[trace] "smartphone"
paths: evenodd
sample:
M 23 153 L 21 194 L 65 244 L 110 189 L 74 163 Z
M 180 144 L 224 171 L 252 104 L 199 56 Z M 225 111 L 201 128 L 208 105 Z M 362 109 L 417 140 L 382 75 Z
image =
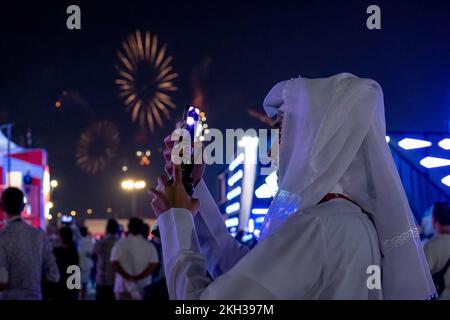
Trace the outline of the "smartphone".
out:
M 201 135 L 203 131 L 203 124 L 200 115 L 201 112 L 199 108 L 191 105 L 186 105 L 184 109 L 182 119 L 176 127 L 180 129 L 185 129 L 189 132 L 191 140 L 191 151 L 190 149 L 191 156 L 190 163 L 181 163 L 182 176 L 183 184 L 188 195 L 192 197 L 193 191 L 193 180 L 191 176 L 193 169 L 195 165 L 194 160 L 194 143 L 198 142 Z M 160 237 L 159 229 L 157 224 L 155 224 L 151 231 L 152 236 Z M 169 181 L 170 184 L 173 180 L 173 176 Z

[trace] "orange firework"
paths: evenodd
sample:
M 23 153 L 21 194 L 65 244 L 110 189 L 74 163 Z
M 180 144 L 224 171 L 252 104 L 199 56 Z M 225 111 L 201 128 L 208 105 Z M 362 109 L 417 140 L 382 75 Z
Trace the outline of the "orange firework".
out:
M 119 135 L 119 131 L 113 123 L 107 120 L 104 120 L 99 122 L 95 123 L 90 126 L 81 134 L 76 146 L 75 157 L 76 163 L 81 170 L 91 175 L 94 175 L 104 170 L 107 165 L 116 155 L 119 145 L 120 140 Z
M 124 103 L 131 112 L 132 122 L 138 121 L 142 127 L 148 127 L 153 132 L 155 128 L 155 121 L 161 128 L 164 124 L 160 113 L 163 113 L 166 118 L 170 120 L 170 114 L 167 107 L 175 109 L 175 105 L 170 97 L 170 93 L 178 89 L 173 82 L 179 75 L 173 71 L 171 64 L 172 56 L 166 56 L 167 45 L 158 43 L 157 35 L 151 36 L 149 31 L 144 34 L 137 30 L 125 40 L 122 45 L 122 50 L 118 52 L 119 65 L 117 66 L 118 78 L 114 81 L 119 87 L 119 95 L 124 99 Z

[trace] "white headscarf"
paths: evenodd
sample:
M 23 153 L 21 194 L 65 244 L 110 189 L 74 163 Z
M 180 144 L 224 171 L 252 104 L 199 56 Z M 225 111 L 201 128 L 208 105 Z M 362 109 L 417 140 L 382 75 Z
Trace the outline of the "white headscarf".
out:
M 280 146 L 279 189 L 266 217 L 261 234 L 262 238 L 276 229 L 291 214 L 315 205 L 337 185 L 364 209 L 373 214 L 383 256 L 382 263 L 382 276 L 383 294 L 386 299 L 426 299 L 435 295 L 435 289 L 423 251 L 413 217 L 398 174 L 385 139 L 385 126 L 383 93 L 378 83 L 369 79 L 363 79 L 347 73 L 342 73 L 329 78 L 315 79 L 298 78 L 276 84 L 264 101 L 265 112 L 272 117 L 280 110 L 284 112 L 282 135 Z

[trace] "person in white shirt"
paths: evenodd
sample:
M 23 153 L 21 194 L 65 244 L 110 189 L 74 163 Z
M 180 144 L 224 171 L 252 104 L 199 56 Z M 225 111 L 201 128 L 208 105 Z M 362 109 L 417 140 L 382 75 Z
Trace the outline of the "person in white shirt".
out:
M 140 300 L 143 298 L 143 289 L 152 283 L 152 273 L 157 269 L 159 261 L 157 252 L 154 246 L 141 236 L 143 224 L 142 220 L 137 218 L 130 218 L 128 228 L 128 235 L 124 238 L 118 241 L 114 246 L 111 253 L 111 262 L 116 273 L 114 287 L 115 296 L 117 300 L 129 300 L 127 299 Z
M 181 168 L 171 164 L 171 149 L 174 143 L 168 143 L 165 151 L 166 169 L 173 167 L 174 182 L 170 184 L 165 176 L 158 177 L 158 188 L 152 188 L 152 206 L 157 218 L 162 241 L 167 283 L 171 299 L 426 299 L 435 297 L 435 290 L 420 242 L 418 231 L 386 141 L 383 96 L 380 86 L 373 80 L 359 78 L 347 72 L 327 78 L 319 79 L 295 78 L 275 85 L 264 101 L 264 108 L 269 117 L 276 117 L 280 129 L 278 181 L 279 189 L 266 215 L 258 244 L 250 251 L 240 245 L 229 234 L 220 213 L 201 177 L 202 170 L 199 165 L 192 178 L 196 183 L 193 198 L 188 196 L 181 181 Z
M 450 261 L 450 207 L 449 203 L 442 202 L 434 203 L 432 217 L 433 228 L 435 231 L 435 236 L 425 243 L 424 249 L 431 272 L 434 276 L 437 272 L 443 271 L 444 277 L 443 276 L 444 283 L 443 290 L 439 298 L 443 300 L 450 300 L 450 269 L 447 265 L 447 271 L 443 270 Z
M 82 287 L 80 293 L 80 299 L 83 300 L 86 298 L 87 289 L 91 272 L 93 266 L 92 253 L 94 244 L 92 239 L 88 232 L 87 227 L 83 226 L 79 228 L 81 236 L 79 240 L 79 260 L 81 272 L 81 281 Z

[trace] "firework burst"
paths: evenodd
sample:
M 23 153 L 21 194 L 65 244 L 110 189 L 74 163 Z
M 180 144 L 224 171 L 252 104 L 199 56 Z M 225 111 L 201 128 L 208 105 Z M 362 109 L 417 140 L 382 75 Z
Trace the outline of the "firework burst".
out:
M 156 35 L 151 36 L 149 32 L 141 33 L 140 31 L 136 31 L 125 40 L 122 45 L 122 50 L 118 52 L 119 65 L 117 67 L 118 77 L 115 81 L 119 88 L 119 95 L 124 99 L 124 103 L 131 112 L 132 122 L 138 121 L 142 127 L 148 127 L 152 133 L 155 129 L 155 121 L 160 127 L 164 127 L 161 112 L 167 119 L 171 119 L 168 107 L 175 109 L 175 105 L 170 97 L 170 93 L 178 89 L 173 82 L 179 75 L 173 71 L 171 64 L 172 56 L 166 56 L 167 45 L 159 43 Z
M 119 135 L 119 131 L 115 125 L 111 122 L 104 119 L 103 121 L 97 122 L 88 127 L 80 136 L 76 146 L 75 157 L 77 166 L 83 171 L 90 175 L 94 175 L 104 170 L 107 165 L 116 155 L 119 145 L 120 140 Z

